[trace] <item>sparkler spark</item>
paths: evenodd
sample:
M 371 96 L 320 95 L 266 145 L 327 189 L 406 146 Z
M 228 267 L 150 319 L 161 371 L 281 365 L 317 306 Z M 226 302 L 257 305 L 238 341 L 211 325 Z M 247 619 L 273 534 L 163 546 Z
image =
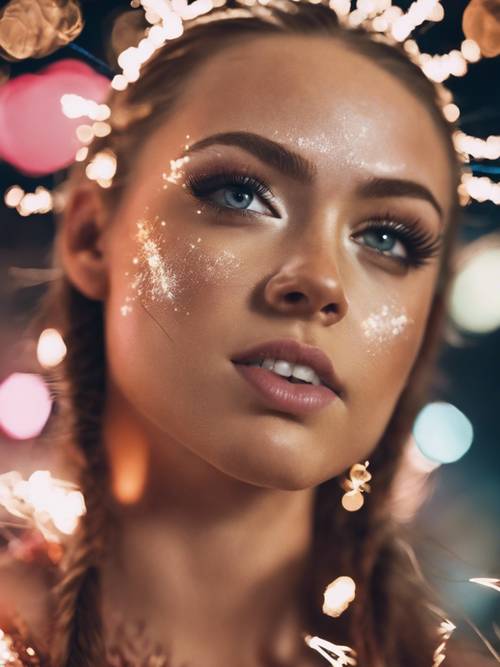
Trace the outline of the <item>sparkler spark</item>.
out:
M 358 665 L 355 658 L 356 652 L 348 646 L 337 645 L 332 643 L 317 636 L 306 635 L 305 640 L 306 644 L 311 648 L 317 651 L 320 655 L 326 659 L 328 663 L 334 667 L 345 667 Z

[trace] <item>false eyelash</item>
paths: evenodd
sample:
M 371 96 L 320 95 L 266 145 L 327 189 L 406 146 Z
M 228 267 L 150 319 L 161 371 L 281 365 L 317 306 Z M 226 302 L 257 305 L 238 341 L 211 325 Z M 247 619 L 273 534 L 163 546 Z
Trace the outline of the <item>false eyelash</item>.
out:
M 196 175 L 187 175 L 185 182 L 186 186 L 196 198 L 202 199 L 204 203 L 214 208 L 220 213 L 224 214 L 237 212 L 238 214 L 251 216 L 259 214 L 254 211 L 221 206 L 207 197 L 221 188 L 235 186 L 245 187 L 252 192 L 260 196 L 269 206 L 271 210 L 275 213 L 274 208 L 270 205 L 274 199 L 274 195 L 269 187 L 259 180 L 249 175 L 230 171 L 220 171 L 214 174 Z
M 356 233 L 357 236 L 368 230 L 385 231 L 389 231 L 400 241 L 405 245 L 407 252 L 407 257 L 403 257 L 391 256 L 381 251 L 373 250 L 391 258 L 406 266 L 418 267 L 427 264 L 430 259 L 438 254 L 441 248 L 442 242 L 442 234 L 435 238 L 428 232 L 423 229 L 419 218 L 401 218 L 389 212 L 385 214 L 379 215 L 370 218 L 370 221 L 365 225 L 361 231 Z

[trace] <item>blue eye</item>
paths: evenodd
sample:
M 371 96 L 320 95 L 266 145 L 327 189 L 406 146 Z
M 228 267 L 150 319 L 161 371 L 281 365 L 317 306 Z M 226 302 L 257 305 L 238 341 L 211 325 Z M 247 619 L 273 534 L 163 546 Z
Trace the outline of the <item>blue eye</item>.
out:
M 387 231 L 386 229 L 381 228 L 379 229 L 368 229 L 361 233 L 360 237 L 364 238 L 366 245 L 384 254 L 390 254 L 391 256 L 404 258 L 408 255 L 405 247 L 398 238 L 396 234 Z
M 362 230 L 350 236 L 354 241 L 360 245 L 364 246 L 407 267 L 412 267 L 416 268 L 425 264 L 439 253 L 442 243 L 442 235 L 434 236 L 426 229 L 419 218 L 400 218 L 389 211 L 384 214 L 372 217 Z
M 226 206 L 230 208 L 242 209 L 264 214 L 269 214 L 270 212 L 268 207 L 259 203 L 259 198 L 252 192 L 251 188 L 235 185 L 221 188 L 211 193 L 207 198 L 222 206 Z M 255 208 L 249 208 L 252 204 Z
M 248 175 L 223 172 L 210 175 L 195 176 L 191 175 L 187 177 L 186 184 L 194 196 L 212 205 L 222 213 L 230 213 L 234 210 L 244 214 L 254 213 L 272 216 L 276 216 L 275 210 L 270 203 L 274 200 L 274 196 L 269 188 L 260 181 Z

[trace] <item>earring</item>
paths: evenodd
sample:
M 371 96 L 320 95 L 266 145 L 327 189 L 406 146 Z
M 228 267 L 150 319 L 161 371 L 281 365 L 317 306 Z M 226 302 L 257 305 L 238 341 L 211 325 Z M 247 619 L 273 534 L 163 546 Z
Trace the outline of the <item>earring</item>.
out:
M 342 498 L 342 505 L 344 509 L 351 512 L 359 510 L 363 506 L 364 502 L 363 492 L 370 492 L 370 485 L 367 483 L 372 479 L 372 475 L 366 470 L 370 463 L 366 460 L 364 464 L 358 463 L 352 466 L 349 473 L 349 478 L 346 478 L 340 483 L 345 492 Z

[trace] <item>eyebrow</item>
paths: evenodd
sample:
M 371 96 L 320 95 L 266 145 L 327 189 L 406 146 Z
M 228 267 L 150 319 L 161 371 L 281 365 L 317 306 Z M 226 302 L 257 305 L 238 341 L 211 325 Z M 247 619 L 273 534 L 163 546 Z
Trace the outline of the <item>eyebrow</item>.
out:
M 355 194 L 361 198 L 392 197 L 408 197 L 425 200 L 433 206 L 441 219 L 443 216 L 443 210 L 431 191 L 423 185 L 411 180 L 389 178 L 373 177 L 357 186 Z
M 251 132 L 228 132 L 215 134 L 189 145 L 186 154 L 194 152 L 215 144 L 236 146 L 252 154 L 257 158 L 296 180 L 311 184 L 317 173 L 317 167 L 310 161 L 299 154 L 270 139 Z
M 305 157 L 275 141 L 258 134 L 250 132 L 239 131 L 235 132 L 216 133 L 189 145 L 183 155 L 187 155 L 217 144 L 239 147 L 264 162 L 296 180 L 309 184 L 313 183 L 318 171 L 317 166 Z M 429 189 L 423 185 L 412 180 L 380 177 L 371 177 L 356 188 L 355 195 L 364 199 L 386 197 L 410 197 L 426 201 L 434 207 L 440 217 L 443 218 L 443 210 L 435 197 Z

